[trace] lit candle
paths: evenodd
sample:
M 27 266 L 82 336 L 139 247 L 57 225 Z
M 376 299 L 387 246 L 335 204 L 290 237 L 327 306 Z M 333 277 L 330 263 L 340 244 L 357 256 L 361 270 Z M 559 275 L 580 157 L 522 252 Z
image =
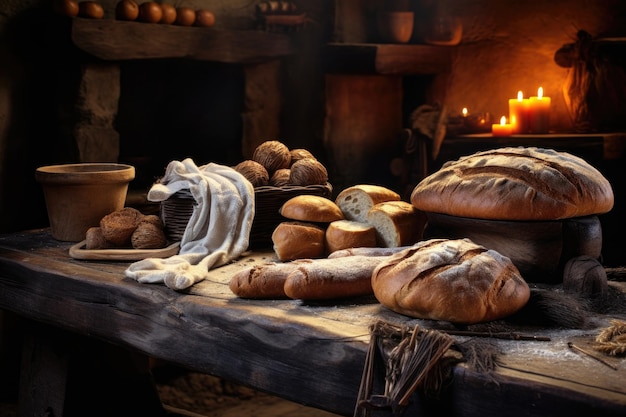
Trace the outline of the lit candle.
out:
M 530 97 L 529 102 L 528 118 L 529 120 L 529 131 L 536 134 L 543 133 L 548 133 L 549 129 L 550 111 L 551 97 L 543 97 L 543 88 L 539 87 L 537 97 Z
M 463 117 L 467 117 L 468 113 L 468 109 L 464 107 L 462 110 L 462 113 Z
M 495 136 L 510 136 L 512 133 L 513 129 L 513 125 L 511 124 L 506 124 L 507 120 L 505 116 L 502 116 L 500 120 L 500 124 L 493 124 L 492 127 L 492 135 Z
M 518 91 L 517 99 L 509 99 L 509 117 L 510 121 L 513 126 L 513 133 L 519 134 L 520 133 L 528 133 L 529 129 L 529 99 L 524 99 L 522 91 Z

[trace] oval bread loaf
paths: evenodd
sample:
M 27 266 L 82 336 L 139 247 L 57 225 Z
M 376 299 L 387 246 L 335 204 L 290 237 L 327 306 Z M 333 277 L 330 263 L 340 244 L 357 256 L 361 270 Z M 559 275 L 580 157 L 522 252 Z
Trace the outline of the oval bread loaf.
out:
M 367 222 L 375 228 L 376 232 L 378 246 L 387 247 L 398 247 L 411 245 L 421 240 L 427 219 L 425 213 L 417 209 L 409 202 L 399 200 L 397 201 L 389 201 L 376 204 L 371 208 L 367 215 Z
M 434 239 L 418 243 L 412 247 L 384 259 L 372 273 L 372 286 L 374 294 L 381 304 L 398 313 L 417 318 L 449 321 L 455 323 L 468 324 L 496 320 L 506 317 L 516 312 L 526 305 L 530 296 L 530 289 L 510 259 L 493 250 L 489 250 L 466 239 L 451 240 L 441 239 Z
M 411 202 L 415 207 L 425 212 L 431 212 L 471 218 L 498 220 L 556 220 L 605 213 L 613 209 L 614 197 L 610 183 L 601 173 L 582 159 L 564 152 L 539 148 L 508 147 L 476 153 L 444 164 L 441 169 L 422 180 L 412 191 Z
M 361 247 L 375 247 L 377 242 L 375 228 L 369 224 L 347 220 L 337 220 L 329 224 L 325 233 L 326 250 L 331 253 L 343 249 Z
M 336 197 L 335 202 L 342 212 L 345 218 L 349 220 L 353 220 L 363 222 L 367 222 L 367 214 L 372 207 L 376 204 L 385 201 L 399 200 L 401 199 L 399 194 L 385 187 L 376 185 L 366 184 L 362 184 L 349 187 L 341 191 Z
M 317 223 L 329 223 L 344 218 L 342 211 L 332 200 L 321 196 L 303 194 L 291 198 L 282 205 L 279 212 L 285 218 L 292 220 Z
M 325 249 L 324 239 L 325 235 L 325 230 L 313 224 L 302 222 L 281 222 L 274 230 L 271 237 L 274 251 L 280 261 L 288 261 L 306 258 L 318 258 L 324 255 Z

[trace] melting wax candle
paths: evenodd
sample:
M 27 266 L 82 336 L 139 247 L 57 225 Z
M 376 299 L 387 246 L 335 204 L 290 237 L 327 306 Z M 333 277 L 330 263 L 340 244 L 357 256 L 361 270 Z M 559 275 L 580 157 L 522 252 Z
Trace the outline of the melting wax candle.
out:
M 519 134 L 520 133 L 528 133 L 530 129 L 529 126 L 529 99 L 523 99 L 523 91 L 518 91 L 517 99 L 509 99 L 509 116 L 510 122 L 513 126 L 513 133 Z
M 528 111 L 529 129 L 530 133 L 540 134 L 543 133 L 548 133 L 549 129 L 550 112 L 551 98 L 543 96 L 543 88 L 539 87 L 537 97 L 530 97 Z
M 513 125 L 511 124 L 507 124 L 507 120 L 505 116 L 502 116 L 500 120 L 500 124 L 493 124 L 492 127 L 492 135 L 495 136 L 509 136 L 512 134 L 513 130 Z

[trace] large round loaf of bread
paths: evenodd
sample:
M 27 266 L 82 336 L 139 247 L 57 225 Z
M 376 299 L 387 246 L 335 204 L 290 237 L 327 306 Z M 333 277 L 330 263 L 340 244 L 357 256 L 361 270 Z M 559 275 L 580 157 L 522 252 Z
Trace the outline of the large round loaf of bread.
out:
M 518 311 L 528 302 L 530 295 L 529 287 L 509 258 L 474 243 L 467 239 L 450 240 L 442 239 L 434 239 L 424 241 L 387 258 L 378 265 L 372 274 L 372 286 L 374 294 L 380 303 L 393 311 L 412 317 L 447 321 L 466 324 L 497 320 L 508 316 Z
M 509 147 L 476 153 L 444 164 L 441 169 L 421 181 L 414 189 L 411 196 L 411 203 L 422 211 L 446 214 L 454 216 L 498 220 L 556 220 L 605 213 L 613 209 L 614 197 L 610 183 L 599 171 L 582 159 L 567 153 L 538 148 Z

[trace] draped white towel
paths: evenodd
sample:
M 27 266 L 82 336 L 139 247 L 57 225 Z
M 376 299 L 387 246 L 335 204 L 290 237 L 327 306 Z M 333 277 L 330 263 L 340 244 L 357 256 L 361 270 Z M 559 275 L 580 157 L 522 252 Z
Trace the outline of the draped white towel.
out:
M 178 191 L 189 189 L 196 203 L 181 240 L 179 254 L 166 258 L 149 258 L 135 262 L 126 269 L 125 275 L 142 283 L 163 283 L 174 290 L 184 289 L 204 279 L 210 269 L 223 265 L 238 257 L 248 248 L 250 232 L 255 212 L 254 191 L 251 183 L 235 170 L 227 166 L 211 163 L 198 167 L 191 158 L 180 161 L 173 161 L 169 163 L 161 180 L 153 185 L 148 193 L 147 200 L 157 202 L 164 201 Z

